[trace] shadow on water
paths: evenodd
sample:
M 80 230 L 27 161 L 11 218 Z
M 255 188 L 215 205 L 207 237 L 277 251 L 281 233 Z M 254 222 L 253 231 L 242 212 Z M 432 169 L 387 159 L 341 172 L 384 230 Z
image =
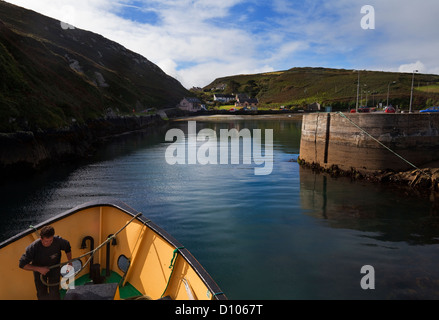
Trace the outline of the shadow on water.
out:
M 107 163 L 111 172 L 111 162 L 117 163 L 119 159 L 130 157 L 137 152 L 160 144 L 163 140 L 167 127 L 146 130 L 110 137 L 96 145 L 95 152 L 87 158 L 56 164 L 42 170 L 6 178 L 0 182 L 0 191 L 2 203 L 2 209 L 0 213 L 0 242 L 5 240 L 22 231 L 53 216 L 96 197 L 110 196 L 108 192 L 99 193 L 97 189 L 91 190 L 89 195 L 81 194 L 81 186 L 77 185 L 76 191 L 72 180 L 94 180 L 96 186 L 104 182 L 98 180 L 104 177 L 97 176 L 94 169 Z M 68 189 L 70 192 L 59 193 L 63 189 Z

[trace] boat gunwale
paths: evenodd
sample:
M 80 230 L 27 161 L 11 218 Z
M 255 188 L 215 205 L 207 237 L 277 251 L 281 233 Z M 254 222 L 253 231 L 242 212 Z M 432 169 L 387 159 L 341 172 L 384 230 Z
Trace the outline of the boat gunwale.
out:
M 174 247 L 179 253 L 191 266 L 207 287 L 216 300 L 227 300 L 227 298 L 210 275 L 192 254 L 175 238 L 162 228 L 146 217 L 142 214 L 135 218 L 140 221 Z M 0 243 L 0 250 L 10 244 L 35 232 L 35 229 L 39 229 L 44 226 L 48 225 L 84 210 L 96 207 L 112 207 L 118 209 L 127 214 L 134 217 L 140 213 L 122 201 L 111 198 L 101 198 L 103 199 L 93 200 L 77 206 L 44 221 L 31 228 L 25 230 Z

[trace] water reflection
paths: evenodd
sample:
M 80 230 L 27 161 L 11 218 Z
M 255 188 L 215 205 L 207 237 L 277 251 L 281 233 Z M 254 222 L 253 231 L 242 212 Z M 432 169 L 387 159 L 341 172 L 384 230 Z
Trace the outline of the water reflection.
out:
M 402 189 L 393 189 L 388 186 L 376 185 L 369 182 L 352 181 L 348 178 L 335 178 L 323 173 L 313 175 L 308 168 L 300 168 L 300 180 L 301 184 L 300 195 L 302 207 L 307 210 L 307 214 L 327 221 L 328 226 L 335 228 L 346 228 L 371 233 L 366 236 L 382 241 L 398 242 L 403 241 L 411 245 L 439 244 L 439 218 L 435 213 L 432 203 L 427 199 L 419 198 L 418 196 L 408 197 L 401 196 Z
M 300 201 L 305 214 L 314 218 L 335 231 L 327 240 L 330 245 L 332 259 L 338 262 L 332 262 L 334 270 L 345 270 L 356 269 L 359 273 L 359 266 L 369 264 L 375 267 L 378 287 L 372 292 L 362 292 L 352 289 L 351 299 L 439 299 L 439 275 L 436 268 L 439 263 L 437 248 L 439 241 L 439 219 L 432 209 L 433 205 L 428 200 L 406 194 L 401 194 L 401 190 L 359 181 L 352 181 L 347 178 L 334 178 L 322 173 L 314 174 L 310 169 L 300 168 Z M 339 278 L 340 283 L 348 279 Z M 342 242 L 335 239 L 342 236 Z M 328 234 L 320 234 L 321 238 Z M 345 289 L 350 286 L 345 283 Z

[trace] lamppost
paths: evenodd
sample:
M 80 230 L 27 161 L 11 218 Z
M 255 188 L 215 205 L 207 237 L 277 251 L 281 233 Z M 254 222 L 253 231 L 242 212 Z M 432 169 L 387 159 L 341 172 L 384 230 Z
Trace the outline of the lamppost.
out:
M 410 104 L 409 109 L 409 113 L 412 113 L 412 106 L 413 94 L 414 80 L 414 76 L 415 72 L 418 72 L 418 70 L 414 70 L 413 73 L 412 82 L 411 89 Z
M 357 114 L 358 112 L 359 102 L 359 98 L 360 82 L 360 70 L 358 70 L 358 76 L 357 91 L 356 109 Z
M 388 84 L 387 102 L 386 108 L 387 107 L 389 106 L 389 94 L 390 86 L 391 84 L 395 84 L 397 82 L 395 81 L 391 82 Z

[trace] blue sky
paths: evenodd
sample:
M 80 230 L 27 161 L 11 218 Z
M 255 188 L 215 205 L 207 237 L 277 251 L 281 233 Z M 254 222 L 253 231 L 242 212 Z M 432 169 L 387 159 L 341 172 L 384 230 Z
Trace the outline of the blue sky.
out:
M 254 0 L 97 0 L 5 0 L 15 4 L 71 24 L 76 27 L 98 33 L 125 46 L 129 49 L 141 54 L 164 70 L 168 74 L 176 78 L 187 88 L 194 86 L 205 86 L 218 77 L 230 75 L 266 72 L 290 69 L 294 67 L 323 67 L 388 71 L 411 72 L 416 69 L 424 73 L 439 74 L 439 32 L 439 0 L 324 0 L 274 0 L 270 1 Z M 373 6 L 375 15 L 375 29 L 362 29 L 361 22 L 367 15 L 361 13 L 361 8 L 366 5 Z

